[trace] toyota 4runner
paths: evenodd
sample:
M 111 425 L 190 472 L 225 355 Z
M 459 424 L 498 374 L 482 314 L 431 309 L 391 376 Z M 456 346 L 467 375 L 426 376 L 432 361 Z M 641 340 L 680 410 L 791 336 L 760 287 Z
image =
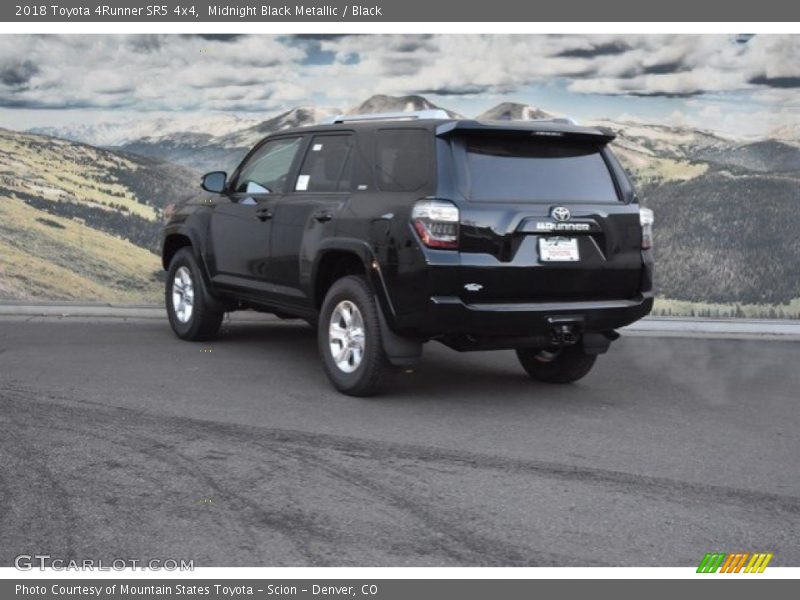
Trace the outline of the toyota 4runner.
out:
M 318 346 L 324 368 L 334 387 L 349 395 L 375 394 L 391 367 L 412 367 L 420 360 L 424 343 L 434 339 L 458 351 L 513 349 L 533 380 L 564 384 L 584 377 L 618 334 L 614 331 L 646 315 L 653 306 L 652 211 L 639 207 L 632 185 L 608 145 L 614 136 L 603 130 L 581 127 L 567 120 L 484 122 L 452 119 L 440 110 L 417 113 L 341 116 L 327 124 L 286 130 L 270 135 L 253 148 L 232 175 L 215 171 L 202 177 L 203 194 L 177 207 L 165 228 L 162 265 L 167 269 L 166 306 L 171 327 L 181 339 L 206 341 L 218 333 L 224 312 L 251 309 L 309 321 L 317 327 Z

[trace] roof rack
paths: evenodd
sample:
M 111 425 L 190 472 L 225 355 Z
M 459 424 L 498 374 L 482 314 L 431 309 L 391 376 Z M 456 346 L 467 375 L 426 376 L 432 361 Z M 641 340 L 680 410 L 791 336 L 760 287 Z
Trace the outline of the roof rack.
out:
M 580 124 L 575 119 L 568 117 L 546 117 L 542 118 L 513 120 L 510 120 L 514 122 L 537 123 L 550 123 L 559 124 L 574 125 L 576 126 Z
M 429 110 L 387 112 L 379 113 L 348 115 L 337 115 L 324 122 L 330 124 L 349 122 L 387 120 L 431 119 L 450 119 L 449 113 L 442 109 L 427 109 Z
M 569 117 L 551 117 L 553 118 L 533 119 L 535 121 L 548 122 L 573 125 L 578 125 L 577 120 Z

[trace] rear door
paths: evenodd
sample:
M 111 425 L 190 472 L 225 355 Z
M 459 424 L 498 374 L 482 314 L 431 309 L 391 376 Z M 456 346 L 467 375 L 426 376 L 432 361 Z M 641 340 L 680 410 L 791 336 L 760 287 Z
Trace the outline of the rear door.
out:
M 351 190 L 354 141 L 354 134 L 346 132 L 315 134 L 306 147 L 305 154 L 285 196 L 277 203 L 273 225 L 273 233 L 271 253 L 271 280 L 276 286 L 276 291 L 284 296 L 285 301 L 310 305 L 312 300 L 308 297 L 309 283 L 314 257 L 321 241 L 333 235 L 337 216 L 341 208 L 347 201 Z
M 462 298 L 468 302 L 550 302 L 632 298 L 638 293 L 641 274 L 641 233 L 637 205 L 625 202 L 613 160 L 602 142 L 549 134 L 541 137 L 516 132 L 512 134 L 465 134 L 453 140 L 458 185 L 467 202 L 462 203 L 460 241 L 462 269 Z

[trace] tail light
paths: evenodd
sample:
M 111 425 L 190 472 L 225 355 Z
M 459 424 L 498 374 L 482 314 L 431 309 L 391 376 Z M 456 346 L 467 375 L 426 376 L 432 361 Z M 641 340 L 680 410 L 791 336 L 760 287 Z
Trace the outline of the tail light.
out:
M 654 214 L 652 210 L 647 208 L 640 208 L 640 222 L 642 229 L 642 238 L 641 249 L 651 249 L 653 246 L 653 231 L 652 231 L 654 220 Z
M 436 199 L 425 199 L 417 202 L 413 208 L 411 217 L 413 225 L 422 242 L 429 248 L 444 249 L 458 249 L 458 244 L 460 213 L 458 207 L 449 201 Z

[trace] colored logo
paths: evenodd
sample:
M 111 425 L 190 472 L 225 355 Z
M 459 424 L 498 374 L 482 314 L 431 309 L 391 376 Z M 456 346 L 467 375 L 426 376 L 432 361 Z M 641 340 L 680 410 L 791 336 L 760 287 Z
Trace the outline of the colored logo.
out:
M 696 571 L 698 573 L 763 573 L 774 555 L 771 553 L 744 553 L 706 553 Z

